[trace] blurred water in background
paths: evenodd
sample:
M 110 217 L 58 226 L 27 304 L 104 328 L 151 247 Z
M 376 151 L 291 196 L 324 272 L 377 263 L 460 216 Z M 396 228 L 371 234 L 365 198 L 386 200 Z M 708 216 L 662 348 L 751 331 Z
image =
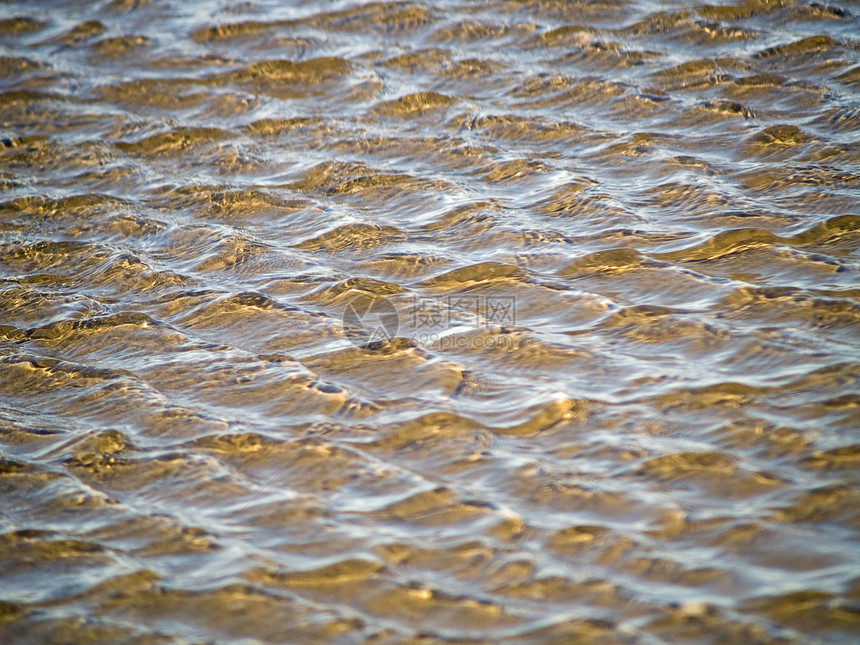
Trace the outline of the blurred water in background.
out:
M 199 2 L 115 0 L 107 2 L 6 2 L 0 12 L 0 641 L 30 643 L 838 643 L 860 636 L 860 391 L 860 93 L 860 4 L 767 0 L 707 5 L 667 1 Z

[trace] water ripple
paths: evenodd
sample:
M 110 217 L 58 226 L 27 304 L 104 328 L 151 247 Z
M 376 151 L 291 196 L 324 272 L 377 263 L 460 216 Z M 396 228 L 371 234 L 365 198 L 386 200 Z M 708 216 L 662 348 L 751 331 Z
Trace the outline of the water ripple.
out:
M 716 4 L 547 0 L 248 3 L 111 2 L 4 4 L 0 11 L 0 539 L 0 640 L 28 643 L 115 642 L 489 643 L 848 642 L 860 632 L 858 379 L 860 374 L 858 12 L 850 3 L 752 0 Z

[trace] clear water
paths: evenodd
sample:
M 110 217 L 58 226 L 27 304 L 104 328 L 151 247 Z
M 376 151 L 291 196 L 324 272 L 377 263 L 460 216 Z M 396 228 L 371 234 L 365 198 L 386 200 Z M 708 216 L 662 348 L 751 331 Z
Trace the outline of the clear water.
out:
M 860 391 L 860 94 L 860 5 L 845 2 L 755 1 L 736 3 L 513 1 L 241 3 L 115 0 L 111 2 L 9 2 L 0 12 L 0 641 L 30 643 L 850 643 L 860 634 Z

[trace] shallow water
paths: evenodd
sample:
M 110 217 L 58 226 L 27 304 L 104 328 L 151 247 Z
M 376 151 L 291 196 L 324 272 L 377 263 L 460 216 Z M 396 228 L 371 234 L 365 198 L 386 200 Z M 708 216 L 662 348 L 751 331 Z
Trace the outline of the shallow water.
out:
M 35 643 L 771 643 L 850 642 L 860 636 L 860 283 L 860 5 L 758 0 L 736 3 L 515 1 L 241 3 L 115 0 L 108 2 L 10 2 L 0 12 L 0 641 Z

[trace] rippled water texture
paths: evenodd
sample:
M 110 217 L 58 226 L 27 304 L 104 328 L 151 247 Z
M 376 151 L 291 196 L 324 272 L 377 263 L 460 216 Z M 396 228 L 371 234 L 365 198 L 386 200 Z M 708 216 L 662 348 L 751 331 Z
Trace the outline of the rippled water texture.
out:
M 97 2 L 6 2 L 0 14 L 0 641 L 28 643 L 558 643 L 848 643 L 860 637 L 860 20 L 860 4 L 759 0 L 713 5 L 650 1 L 502 0 L 255 2 L 114 0 Z

